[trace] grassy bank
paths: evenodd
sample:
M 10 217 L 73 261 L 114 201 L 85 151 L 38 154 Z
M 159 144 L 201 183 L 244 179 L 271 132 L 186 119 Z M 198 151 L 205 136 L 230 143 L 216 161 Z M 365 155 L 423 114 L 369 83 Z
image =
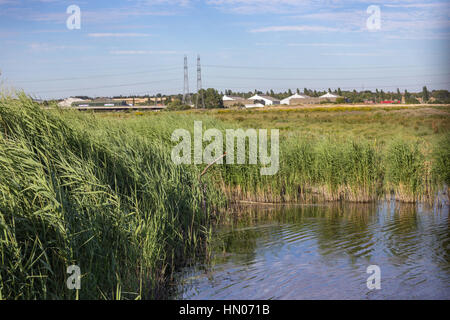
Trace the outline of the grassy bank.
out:
M 170 159 L 170 150 L 158 140 L 139 135 L 123 127 L 113 127 L 91 117 L 71 112 L 45 111 L 22 95 L 19 100 L 4 98 L 0 100 L 0 296 L 4 299 L 67 299 L 161 298 L 166 296 L 171 273 L 176 266 L 182 264 L 197 252 L 208 235 L 209 216 L 201 209 L 202 193 L 197 168 L 175 166 Z M 82 275 L 81 290 L 74 291 L 66 289 L 66 268 L 71 264 L 79 265 Z M 209 206 L 215 205 L 216 191 L 209 187 L 206 192 Z

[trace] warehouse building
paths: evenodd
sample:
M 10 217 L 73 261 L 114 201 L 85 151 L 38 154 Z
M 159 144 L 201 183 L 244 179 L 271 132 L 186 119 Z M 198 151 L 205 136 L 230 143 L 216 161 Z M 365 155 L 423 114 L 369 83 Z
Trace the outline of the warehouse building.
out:
M 89 100 L 77 101 L 72 103 L 72 106 L 77 107 L 97 107 L 102 106 L 106 107 L 121 106 L 125 106 L 127 105 L 125 101 L 121 100 L 114 100 L 106 98 L 97 98 L 99 99 Z
M 292 104 L 291 101 L 293 99 L 300 99 L 301 102 L 301 99 L 307 99 L 311 97 L 304 95 L 302 95 L 297 93 L 295 94 L 290 96 L 286 98 L 281 100 L 281 104 L 288 105 Z
M 244 104 L 252 103 L 252 102 L 242 97 L 238 96 L 236 96 L 224 95 L 222 99 L 223 101 L 224 107 L 241 106 L 246 105 Z
M 335 102 L 337 98 L 341 97 L 335 94 L 333 94 L 329 92 L 325 94 L 319 97 L 321 101 L 326 101 Z
M 252 101 L 253 104 L 257 104 L 259 103 L 265 105 L 265 106 L 270 105 L 278 105 L 280 104 L 280 100 L 277 99 L 266 95 L 260 95 L 256 94 L 248 99 L 248 100 Z

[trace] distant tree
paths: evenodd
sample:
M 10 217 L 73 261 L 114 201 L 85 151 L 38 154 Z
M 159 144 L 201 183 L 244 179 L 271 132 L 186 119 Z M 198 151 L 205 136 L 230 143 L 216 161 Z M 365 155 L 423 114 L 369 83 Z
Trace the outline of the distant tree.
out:
M 428 102 L 429 98 L 429 93 L 426 86 L 424 86 L 423 89 L 422 96 L 423 102 Z
M 190 109 L 192 108 L 188 105 L 182 104 L 181 100 L 177 99 L 174 99 L 174 100 L 167 104 L 167 108 L 165 110 L 170 111 L 185 110 Z
M 450 103 L 450 94 L 448 90 L 433 90 L 432 92 L 432 96 L 435 100 L 434 104 L 435 103 L 446 103 L 446 104 Z
M 410 96 L 409 92 L 405 89 L 404 93 L 405 99 L 408 99 Z
M 292 92 L 290 88 L 287 93 L 289 97 L 290 96 L 294 94 Z
M 342 92 L 340 88 L 338 88 L 337 93 L 339 96 L 342 96 Z
M 205 89 L 207 90 L 201 89 L 198 94 L 203 94 L 204 99 L 206 108 L 223 108 L 223 104 L 222 95 L 216 90 L 212 88 Z
M 405 102 L 408 104 L 418 104 L 419 102 L 415 97 L 410 95 L 409 97 L 405 99 Z
M 342 104 L 346 102 L 346 99 L 343 97 L 338 97 L 337 99 L 336 97 L 335 103 L 338 104 Z
M 275 94 L 273 90 L 271 88 L 270 92 L 270 96 L 274 96 Z
M 330 88 L 328 88 L 328 92 L 331 93 L 332 92 Z
M 296 90 L 297 95 L 298 94 L 300 94 L 300 89 L 298 87 Z

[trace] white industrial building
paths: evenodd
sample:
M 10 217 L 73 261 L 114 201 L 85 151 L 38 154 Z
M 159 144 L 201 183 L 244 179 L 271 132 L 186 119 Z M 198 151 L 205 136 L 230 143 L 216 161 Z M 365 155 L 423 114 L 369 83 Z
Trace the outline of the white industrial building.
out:
M 278 99 L 265 95 L 259 95 L 257 94 L 253 96 L 247 99 L 253 101 L 254 101 L 255 104 L 260 103 L 264 105 L 275 105 L 280 104 L 280 101 Z
M 333 94 L 329 92 L 325 94 L 319 97 L 322 98 L 326 98 L 335 99 L 339 97 L 338 95 Z
M 58 106 L 63 107 L 68 107 L 72 106 L 72 103 L 77 102 L 81 102 L 85 100 L 77 98 L 69 97 L 58 103 Z
M 244 100 L 244 98 L 237 96 L 232 96 L 224 95 L 222 99 L 224 101 L 237 101 Z
M 303 95 L 296 93 L 295 94 L 290 96 L 286 98 L 281 100 L 281 104 L 289 105 L 292 98 L 293 99 L 306 99 L 311 97 L 304 95 Z

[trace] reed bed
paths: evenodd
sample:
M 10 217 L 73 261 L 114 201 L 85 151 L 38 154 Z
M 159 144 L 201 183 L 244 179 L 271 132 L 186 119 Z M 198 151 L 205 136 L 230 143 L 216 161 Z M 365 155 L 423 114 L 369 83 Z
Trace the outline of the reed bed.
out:
M 66 111 L 44 111 L 22 93 L 15 99 L 4 97 L 0 102 L 0 298 L 8 299 L 126 299 L 167 297 L 171 274 L 175 268 L 196 254 L 209 234 L 208 227 L 217 192 L 211 187 L 206 188 L 208 209 L 201 209 L 203 190 L 198 178 L 199 171 L 194 167 L 180 167 L 172 163 L 168 146 L 120 127 L 110 127 L 92 117 Z M 71 264 L 79 265 L 82 275 L 81 290 L 68 290 L 66 286 L 66 268 Z
M 365 141 L 337 141 L 331 138 L 321 139 L 291 139 L 284 142 L 280 151 L 280 170 L 276 176 L 263 176 L 259 175 L 258 167 L 225 165 L 223 169 L 216 167 L 216 177 L 225 192 L 233 199 L 262 202 L 334 201 L 339 200 L 355 202 L 372 202 L 382 198 L 386 198 L 406 202 L 411 202 L 433 200 L 436 191 L 443 185 L 432 179 L 429 162 L 420 150 L 420 143 L 397 141 L 385 150 L 375 144 Z M 439 166 L 444 169 L 444 164 Z
M 425 147 L 420 140 L 393 140 L 386 144 L 375 140 L 335 137 L 328 135 L 300 135 L 295 132 L 283 131 L 280 140 L 280 170 L 275 176 L 260 176 L 260 165 L 213 165 L 200 181 L 199 176 L 205 165 L 175 165 L 171 160 L 171 150 L 174 144 L 169 138 L 175 129 L 184 128 L 192 132 L 194 120 L 201 120 L 205 129 L 214 128 L 221 130 L 239 127 L 239 122 L 222 121 L 208 114 L 177 112 L 140 115 L 102 115 L 55 109 L 43 110 L 22 93 L 15 98 L 3 97 L 0 101 L 0 299 L 118 299 L 167 298 L 173 271 L 204 250 L 210 234 L 210 226 L 217 212 L 232 202 L 242 200 L 269 202 L 334 201 L 371 202 L 384 197 L 410 202 L 432 199 L 437 191 L 450 183 L 449 163 L 450 155 L 448 134 L 439 131 L 442 137 L 439 144 Z M 66 289 L 66 267 L 73 264 L 80 266 L 82 274 L 81 290 L 75 291 Z
M 217 165 L 210 168 L 208 176 L 214 181 L 214 185 L 223 192 L 228 200 L 235 201 L 242 200 L 260 202 L 331 201 L 371 202 L 384 198 L 405 202 L 433 201 L 437 192 L 449 184 L 449 155 L 450 141 L 445 117 L 440 116 L 442 132 L 425 140 L 420 135 L 412 136 L 404 133 L 400 124 L 395 136 L 370 139 L 352 136 L 344 137 L 340 134 L 320 134 L 319 130 L 306 134 L 302 131 L 283 129 L 280 136 L 280 169 L 275 176 L 261 176 L 260 171 L 261 165 Z M 174 129 L 185 128 L 193 134 L 193 121 L 202 121 L 204 130 L 211 128 L 219 129 L 225 138 L 225 129 L 249 128 L 247 122 L 243 127 L 240 120 L 233 121 L 233 118 L 224 121 L 210 113 L 195 112 L 185 112 L 153 114 L 143 117 L 131 117 L 121 120 L 122 126 L 131 127 L 142 136 L 152 134 L 152 138 L 174 145 L 169 138 Z M 366 118 L 370 126 L 377 116 L 363 115 L 359 122 Z M 275 114 L 283 114 L 278 110 L 267 110 Z M 393 114 L 396 122 L 401 119 L 399 115 Z M 298 119 L 282 118 L 288 121 L 294 122 Z M 148 127 L 159 128 L 150 133 Z M 231 109 L 217 112 L 237 112 Z M 264 111 L 254 111 L 262 114 Z M 347 121 L 344 116 L 341 121 Z M 112 118 L 107 116 L 108 122 Z M 265 121 L 264 125 L 271 124 Z

